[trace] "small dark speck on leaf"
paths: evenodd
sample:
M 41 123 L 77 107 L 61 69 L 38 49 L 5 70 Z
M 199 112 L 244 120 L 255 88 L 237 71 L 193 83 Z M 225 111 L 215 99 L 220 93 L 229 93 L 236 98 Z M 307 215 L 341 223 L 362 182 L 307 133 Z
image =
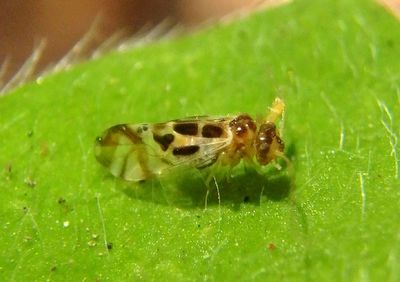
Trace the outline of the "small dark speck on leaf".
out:
M 10 163 L 6 165 L 5 168 L 6 173 L 11 174 L 12 172 L 12 164 Z
M 42 145 L 41 143 L 40 149 L 40 153 L 41 157 L 46 157 L 48 156 L 50 151 L 49 149 L 49 145 L 47 143 L 43 143 Z
M 272 243 L 269 243 L 268 246 L 268 250 L 273 251 L 276 249 L 276 245 Z
M 57 270 L 57 266 L 53 266 L 51 269 L 52 273 L 53 272 Z
M 66 200 L 62 197 L 61 197 L 58 199 L 58 203 L 61 204 L 67 203 L 66 202 Z
M 113 244 L 114 243 L 110 242 L 108 243 L 107 244 L 107 249 L 109 250 L 113 249 Z
M 27 133 L 27 137 L 32 137 L 34 133 L 33 130 L 29 130 Z

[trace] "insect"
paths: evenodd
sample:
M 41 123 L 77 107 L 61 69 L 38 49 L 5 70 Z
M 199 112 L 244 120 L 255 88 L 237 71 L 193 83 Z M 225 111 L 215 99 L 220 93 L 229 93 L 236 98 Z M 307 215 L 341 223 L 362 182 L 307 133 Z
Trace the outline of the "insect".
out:
M 188 165 L 199 169 L 214 165 L 229 166 L 234 167 L 242 160 L 253 165 L 256 161 L 261 165 L 267 165 L 278 157 L 282 157 L 286 160 L 283 154 L 284 144 L 275 123 L 284 111 L 284 102 L 276 97 L 266 117 L 257 124 L 248 114 L 240 114 L 236 116 L 215 118 L 205 116 L 201 116 L 169 121 L 165 123 L 147 124 L 121 124 L 113 126 L 105 131 L 101 137 L 97 137 L 95 144 L 95 155 L 98 161 L 110 171 L 112 175 L 131 181 L 142 181 L 166 173 L 173 168 Z

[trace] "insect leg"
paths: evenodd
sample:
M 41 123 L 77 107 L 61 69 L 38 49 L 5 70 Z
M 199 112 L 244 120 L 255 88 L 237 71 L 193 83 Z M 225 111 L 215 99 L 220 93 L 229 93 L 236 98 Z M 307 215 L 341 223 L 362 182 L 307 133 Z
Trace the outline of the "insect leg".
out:
M 295 189 L 295 171 L 293 165 L 293 164 L 287 156 L 282 152 L 277 152 L 277 156 L 281 158 L 285 161 L 287 169 L 288 175 L 290 182 L 290 186 L 289 199 L 294 202 L 295 202 L 294 193 L 293 193 Z
M 206 179 L 205 180 L 206 187 L 207 189 L 205 197 L 205 200 L 204 209 L 207 210 L 208 202 L 208 198 L 210 191 L 210 185 L 211 181 L 214 177 L 215 180 L 215 177 L 212 171 L 211 170 L 208 174 Z
M 287 156 L 282 152 L 277 151 L 276 153 L 277 157 L 281 158 L 285 161 L 288 173 L 288 175 L 292 178 L 294 178 L 294 171 L 293 164 Z M 282 168 L 278 165 L 280 164 L 275 164 L 279 166 L 278 170 Z
M 262 176 L 263 174 L 263 172 L 260 166 L 256 164 L 255 160 L 250 157 L 251 158 L 245 158 L 244 161 L 244 171 L 246 174 L 246 168 L 249 167 L 253 168 L 257 173 L 258 174 Z
M 205 198 L 205 210 L 207 209 L 208 203 L 208 197 L 210 193 L 211 187 L 211 182 L 213 179 L 216 188 L 219 206 L 221 202 L 220 195 L 220 193 L 216 177 L 215 176 L 214 171 L 219 171 L 221 168 L 222 164 L 219 158 L 214 164 L 212 167 L 213 168 L 209 170 L 205 179 L 204 178 L 205 185 L 206 183 L 207 190 Z

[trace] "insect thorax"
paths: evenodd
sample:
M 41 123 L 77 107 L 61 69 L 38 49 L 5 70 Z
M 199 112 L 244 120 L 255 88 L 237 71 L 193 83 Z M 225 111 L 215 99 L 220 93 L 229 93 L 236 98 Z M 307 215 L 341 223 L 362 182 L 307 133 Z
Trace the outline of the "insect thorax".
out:
M 233 119 L 229 124 L 230 131 L 232 132 L 232 141 L 230 146 L 227 150 L 222 157 L 222 162 L 230 165 L 234 166 L 239 163 L 241 159 L 250 160 L 254 154 L 254 142 L 256 135 L 257 126 L 253 119 L 247 114 L 242 114 Z

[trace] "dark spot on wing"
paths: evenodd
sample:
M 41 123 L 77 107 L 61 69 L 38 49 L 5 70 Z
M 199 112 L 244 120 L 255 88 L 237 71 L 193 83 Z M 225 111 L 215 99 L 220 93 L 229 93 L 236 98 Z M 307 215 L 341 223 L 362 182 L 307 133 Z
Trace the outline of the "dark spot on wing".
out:
M 186 146 L 174 148 L 173 151 L 173 155 L 177 156 L 179 155 L 184 156 L 191 155 L 199 151 L 200 147 L 197 145 L 189 145 L 191 146 Z
M 136 131 L 138 134 L 142 134 L 144 132 L 148 130 L 148 126 L 144 124 L 144 125 L 139 126 L 136 130 Z
M 220 138 L 223 133 L 223 129 L 220 127 L 216 125 L 211 124 L 207 124 L 203 126 L 202 131 L 202 136 L 208 138 Z
M 198 124 L 196 123 L 181 123 L 177 122 L 179 123 L 175 123 L 173 127 L 174 131 L 180 134 L 185 135 L 193 135 L 191 136 L 197 135 L 198 131 Z
M 161 136 L 156 134 L 153 134 L 153 138 L 161 147 L 163 151 L 166 151 L 171 143 L 174 141 L 174 135 L 170 134 L 166 134 Z

